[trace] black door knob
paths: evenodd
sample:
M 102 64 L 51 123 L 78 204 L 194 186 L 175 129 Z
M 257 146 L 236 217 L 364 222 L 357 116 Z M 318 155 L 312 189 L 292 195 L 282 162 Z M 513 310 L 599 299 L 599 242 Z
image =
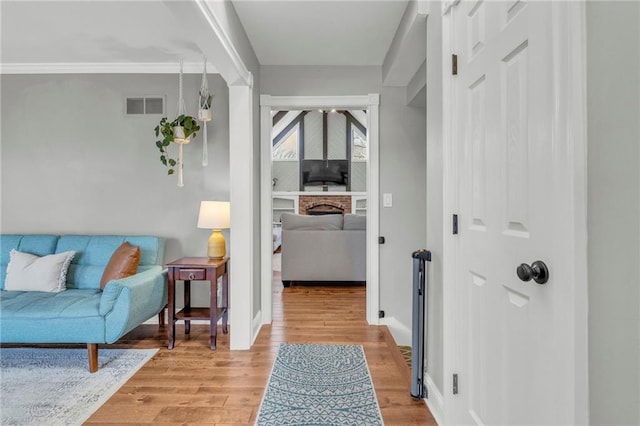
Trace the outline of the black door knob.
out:
M 544 284 L 548 281 L 549 277 L 549 271 L 545 263 L 541 261 L 535 261 L 530 266 L 524 263 L 517 267 L 516 271 L 518 276 L 522 281 L 526 282 L 532 279 L 539 284 Z

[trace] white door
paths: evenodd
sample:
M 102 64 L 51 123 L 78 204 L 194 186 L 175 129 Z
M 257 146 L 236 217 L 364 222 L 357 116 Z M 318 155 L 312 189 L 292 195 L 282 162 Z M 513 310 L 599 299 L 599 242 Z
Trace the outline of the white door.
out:
M 582 389 L 586 355 L 576 352 L 586 350 L 584 307 L 575 305 L 586 300 L 586 283 L 576 283 L 575 269 L 580 263 L 575 245 L 584 235 L 576 237 L 572 218 L 583 213 L 575 211 L 576 193 L 573 177 L 572 148 L 561 134 L 567 124 L 562 122 L 563 71 L 558 69 L 559 37 L 554 28 L 562 28 L 562 17 L 549 2 L 516 2 L 464 1 L 453 7 L 451 19 L 451 53 L 457 54 L 458 74 L 451 77 L 452 101 L 451 134 L 457 155 L 457 184 L 459 213 L 458 260 L 455 270 L 458 296 L 457 346 L 459 358 L 454 423 L 519 425 L 574 424 L 584 419 L 586 389 Z M 540 260 L 547 265 L 550 276 L 545 284 L 518 279 L 516 266 Z

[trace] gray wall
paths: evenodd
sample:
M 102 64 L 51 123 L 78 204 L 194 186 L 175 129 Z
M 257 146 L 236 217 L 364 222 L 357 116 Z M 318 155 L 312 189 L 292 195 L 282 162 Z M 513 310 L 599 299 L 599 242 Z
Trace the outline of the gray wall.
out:
M 406 91 L 404 87 L 383 87 L 381 94 L 380 123 L 380 193 L 393 193 L 393 207 L 389 208 L 380 207 L 380 234 L 386 238 L 385 244 L 380 246 L 380 309 L 385 310 L 385 314 L 393 317 L 411 330 L 412 270 L 412 252 L 421 248 L 426 248 L 426 193 L 424 184 L 426 180 L 426 120 L 425 109 L 406 106 Z M 407 345 L 411 342 L 398 342 Z
M 380 67 L 316 67 L 294 66 L 262 66 L 260 74 L 261 93 L 277 96 L 365 95 L 369 93 L 380 93 L 380 200 L 384 191 L 393 193 L 394 207 L 384 209 L 380 206 L 369 206 L 369 209 L 378 208 L 380 212 L 380 233 L 387 238 L 387 243 L 380 247 L 380 309 L 385 310 L 387 316 L 397 318 L 407 329 L 411 328 L 410 310 L 411 306 L 411 252 L 425 245 L 425 205 L 426 194 L 424 189 L 425 175 L 425 109 L 416 109 L 405 106 L 405 88 L 382 88 Z
M 334 95 L 361 95 L 380 91 L 381 83 L 380 67 L 352 66 L 337 67 L 333 66 L 275 66 L 261 65 L 260 70 L 260 87 L 262 93 L 277 96 L 311 96 Z
M 1 158 L 1 232 L 6 233 L 84 233 L 151 234 L 166 237 L 166 262 L 188 255 L 205 256 L 210 231 L 196 228 L 200 200 L 229 200 L 228 87 L 218 75 L 209 75 L 209 87 L 214 94 L 213 119 L 208 125 L 209 166 L 201 166 L 202 132 L 184 148 L 184 188 L 177 188 L 176 175 L 168 176 L 159 159 L 154 130 L 161 116 L 124 116 L 125 96 L 165 95 L 168 117 L 175 117 L 178 91 L 178 75 L 2 75 Z M 195 114 L 201 75 L 184 75 L 184 93 L 188 113 Z M 194 286 L 194 301 L 209 301 L 206 286 Z
M 426 202 L 429 207 L 426 214 L 427 238 L 427 248 L 432 252 L 432 260 L 428 267 L 427 275 L 428 283 L 427 332 L 427 373 L 442 394 L 443 390 L 443 294 L 442 283 L 443 261 L 443 167 L 444 162 L 442 140 L 442 17 L 440 13 L 431 13 L 427 19 L 427 59 L 426 63 L 427 83 L 426 99 L 427 105 L 427 174 L 426 180 L 427 196 Z M 437 7 L 431 9 L 438 11 Z
M 589 343 L 590 420 L 592 424 L 640 425 L 640 285 L 638 265 L 640 261 L 640 126 L 640 7 L 638 2 L 586 2 L 587 20 L 588 202 Z

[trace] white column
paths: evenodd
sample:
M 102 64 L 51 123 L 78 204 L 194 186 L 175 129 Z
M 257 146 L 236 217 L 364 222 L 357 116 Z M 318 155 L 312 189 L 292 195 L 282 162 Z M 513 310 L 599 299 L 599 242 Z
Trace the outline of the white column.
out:
M 253 222 L 252 217 L 253 207 L 253 168 L 251 167 L 254 147 L 253 134 L 252 87 L 247 85 L 229 86 L 229 123 L 230 145 L 230 201 L 231 213 L 229 294 L 230 350 L 248 350 L 252 344 L 253 296 Z
M 371 266 L 367 267 L 367 295 L 366 312 L 368 324 L 379 325 L 379 247 L 378 242 L 379 230 L 379 110 L 380 94 L 368 94 L 368 115 L 367 132 L 369 151 L 369 155 L 367 179 L 368 192 L 367 211 L 367 264 Z
M 272 229 L 272 161 L 271 138 L 272 125 L 271 108 L 271 95 L 260 95 L 261 127 L 261 207 L 263 210 L 261 214 L 261 251 L 262 255 L 261 282 L 261 316 L 262 324 L 270 324 L 272 320 L 272 254 L 273 250 Z

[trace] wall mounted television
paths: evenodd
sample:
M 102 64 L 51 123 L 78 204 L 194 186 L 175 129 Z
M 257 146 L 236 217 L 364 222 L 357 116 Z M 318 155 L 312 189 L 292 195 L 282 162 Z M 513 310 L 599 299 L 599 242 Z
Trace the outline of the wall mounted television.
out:
M 302 169 L 302 181 L 304 186 L 309 186 L 338 185 L 347 186 L 349 178 L 349 160 L 303 160 L 301 165 Z

